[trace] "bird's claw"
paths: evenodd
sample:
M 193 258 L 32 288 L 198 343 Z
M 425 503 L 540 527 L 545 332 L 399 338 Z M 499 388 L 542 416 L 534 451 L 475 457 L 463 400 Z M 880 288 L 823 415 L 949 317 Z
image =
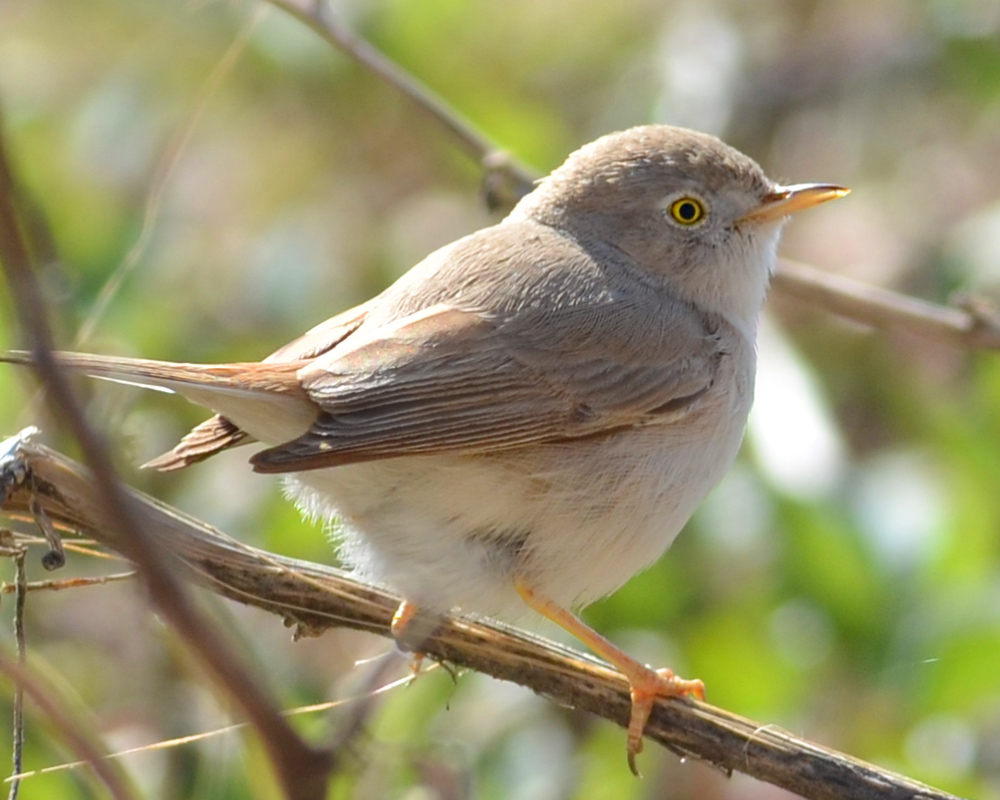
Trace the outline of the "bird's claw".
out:
M 643 734 L 656 699 L 662 697 L 692 696 L 703 701 L 705 696 L 704 683 L 700 680 L 687 680 L 679 678 L 669 669 L 652 670 L 648 669 L 643 675 L 632 678 L 630 687 L 631 711 L 627 734 L 627 757 L 629 768 L 635 776 L 641 777 L 635 761 L 637 754 L 643 750 Z

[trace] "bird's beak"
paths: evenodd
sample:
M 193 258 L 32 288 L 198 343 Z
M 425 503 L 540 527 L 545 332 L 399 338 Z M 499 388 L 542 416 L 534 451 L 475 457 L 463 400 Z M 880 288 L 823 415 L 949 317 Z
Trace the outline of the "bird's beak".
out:
M 748 222 L 757 223 L 776 221 L 802 210 L 847 195 L 851 190 L 840 186 L 829 184 L 797 184 L 778 188 L 764 197 L 760 205 L 741 217 L 737 224 Z

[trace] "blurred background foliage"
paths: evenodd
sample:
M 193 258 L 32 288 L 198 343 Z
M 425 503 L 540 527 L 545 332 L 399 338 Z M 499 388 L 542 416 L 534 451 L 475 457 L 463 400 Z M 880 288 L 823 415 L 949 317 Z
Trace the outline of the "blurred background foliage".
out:
M 0 0 L 0 105 L 60 338 L 66 346 L 189 361 L 256 359 L 332 314 L 366 299 L 438 246 L 493 221 L 477 196 L 480 172 L 434 122 L 277 9 L 234 1 Z M 964 795 L 1000 799 L 1000 355 L 965 352 L 924 339 L 864 329 L 774 295 L 762 336 L 758 398 L 742 458 L 662 562 L 586 613 L 591 623 L 647 661 L 705 679 L 712 702 Z M 990 299 L 1000 281 L 1000 4 L 994 0 L 618 0 L 504 0 L 333 0 L 334 13 L 436 91 L 506 149 L 544 173 L 574 148 L 610 130 L 656 120 L 713 131 L 756 158 L 774 178 L 848 184 L 852 197 L 798 217 L 786 232 L 783 254 L 846 275 L 945 303 L 957 293 Z M 772 798 L 784 793 L 740 776 L 730 779 L 651 747 L 642 755 L 643 782 L 627 773 L 622 731 L 480 675 L 451 678 L 439 670 L 387 695 L 331 788 L 331 798 Z M 32 659 L 87 713 L 112 750 L 222 726 L 228 719 L 172 637 L 149 613 L 135 585 L 116 585 L 31 596 L 27 613 Z M 141 474 L 133 466 L 170 446 L 203 413 L 178 400 L 110 385 L 82 384 L 93 417 L 112 439 L 128 481 L 261 547 L 323 562 L 332 557 L 322 530 L 299 520 L 272 479 L 251 475 L 239 450 L 175 476 Z M 295 643 L 277 619 L 220 603 L 246 651 L 286 706 L 352 696 L 360 687 L 355 661 L 392 649 L 386 641 L 344 632 Z M 124 764 L 148 797 L 275 798 L 255 740 L 233 732 L 205 743 L 129 757 Z M 0 397 L 2 433 L 45 420 L 26 375 L 3 369 Z M 25 797 L 94 797 L 100 794 L 81 770 L 30 779 Z M 29 713 L 28 769 L 59 763 L 69 756 L 42 718 Z M 108 281 L 126 263 L 132 267 L 87 340 L 76 339 Z M 20 345 L 5 286 L 0 288 L 0 346 Z M 328 736 L 340 721 L 336 712 L 299 721 L 312 737 Z M 75 556 L 65 574 L 99 574 L 111 567 Z

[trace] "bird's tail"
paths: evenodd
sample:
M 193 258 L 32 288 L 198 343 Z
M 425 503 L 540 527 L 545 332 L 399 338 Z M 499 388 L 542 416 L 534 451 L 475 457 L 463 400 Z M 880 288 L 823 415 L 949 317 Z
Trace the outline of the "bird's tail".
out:
M 311 422 L 317 410 L 298 381 L 297 372 L 306 362 L 256 362 L 207 365 L 63 352 L 55 352 L 56 363 L 65 369 L 108 380 L 162 391 L 175 392 L 195 403 L 211 409 L 231 420 L 236 426 L 262 441 L 278 443 L 301 434 Z M 34 363 L 32 354 L 20 351 L 0 352 L 0 362 L 27 365 Z
M 94 377 L 160 391 L 174 392 L 193 398 L 192 393 L 215 392 L 259 392 L 305 396 L 295 376 L 305 362 L 202 364 L 178 363 L 146 359 L 67 352 L 54 352 L 58 366 Z M 30 353 L 22 351 L 0 352 L 0 362 L 32 366 L 34 359 Z

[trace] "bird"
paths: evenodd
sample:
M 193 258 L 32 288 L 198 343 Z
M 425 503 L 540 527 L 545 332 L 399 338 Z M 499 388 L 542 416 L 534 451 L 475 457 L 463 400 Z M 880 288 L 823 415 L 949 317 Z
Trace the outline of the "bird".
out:
M 206 365 L 75 353 L 58 353 L 60 365 L 98 377 L 172 391 L 216 413 L 147 466 L 164 472 L 184 468 L 237 445 L 263 443 L 249 460 L 254 472 L 284 475 L 286 493 L 305 515 L 331 520 L 340 561 L 361 579 L 388 587 L 403 598 L 391 626 L 397 641 L 418 652 L 417 619 L 464 613 L 516 621 L 532 610 L 557 623 L 620 671 L 629 682 L 631 699 L 626 756 L 634 773 L 647 720 L 657 697 L 704 696 L 703 684 L 639 662 L 583 622 L 576 613 L 658 560 L 738 455 L 754 391 L 757 329 L 783 225 L 790 215 L 849 193 L 829 183 L 779 184 L 749 157 L 710 134 L 654 123 L 605 135 L 577 150 L 522 198 L 505 219 L 434 251 L 375 298 L 327 320 L 259 362 Z M 28 355 L 8 352 L 0 360 L 26 363 Z

